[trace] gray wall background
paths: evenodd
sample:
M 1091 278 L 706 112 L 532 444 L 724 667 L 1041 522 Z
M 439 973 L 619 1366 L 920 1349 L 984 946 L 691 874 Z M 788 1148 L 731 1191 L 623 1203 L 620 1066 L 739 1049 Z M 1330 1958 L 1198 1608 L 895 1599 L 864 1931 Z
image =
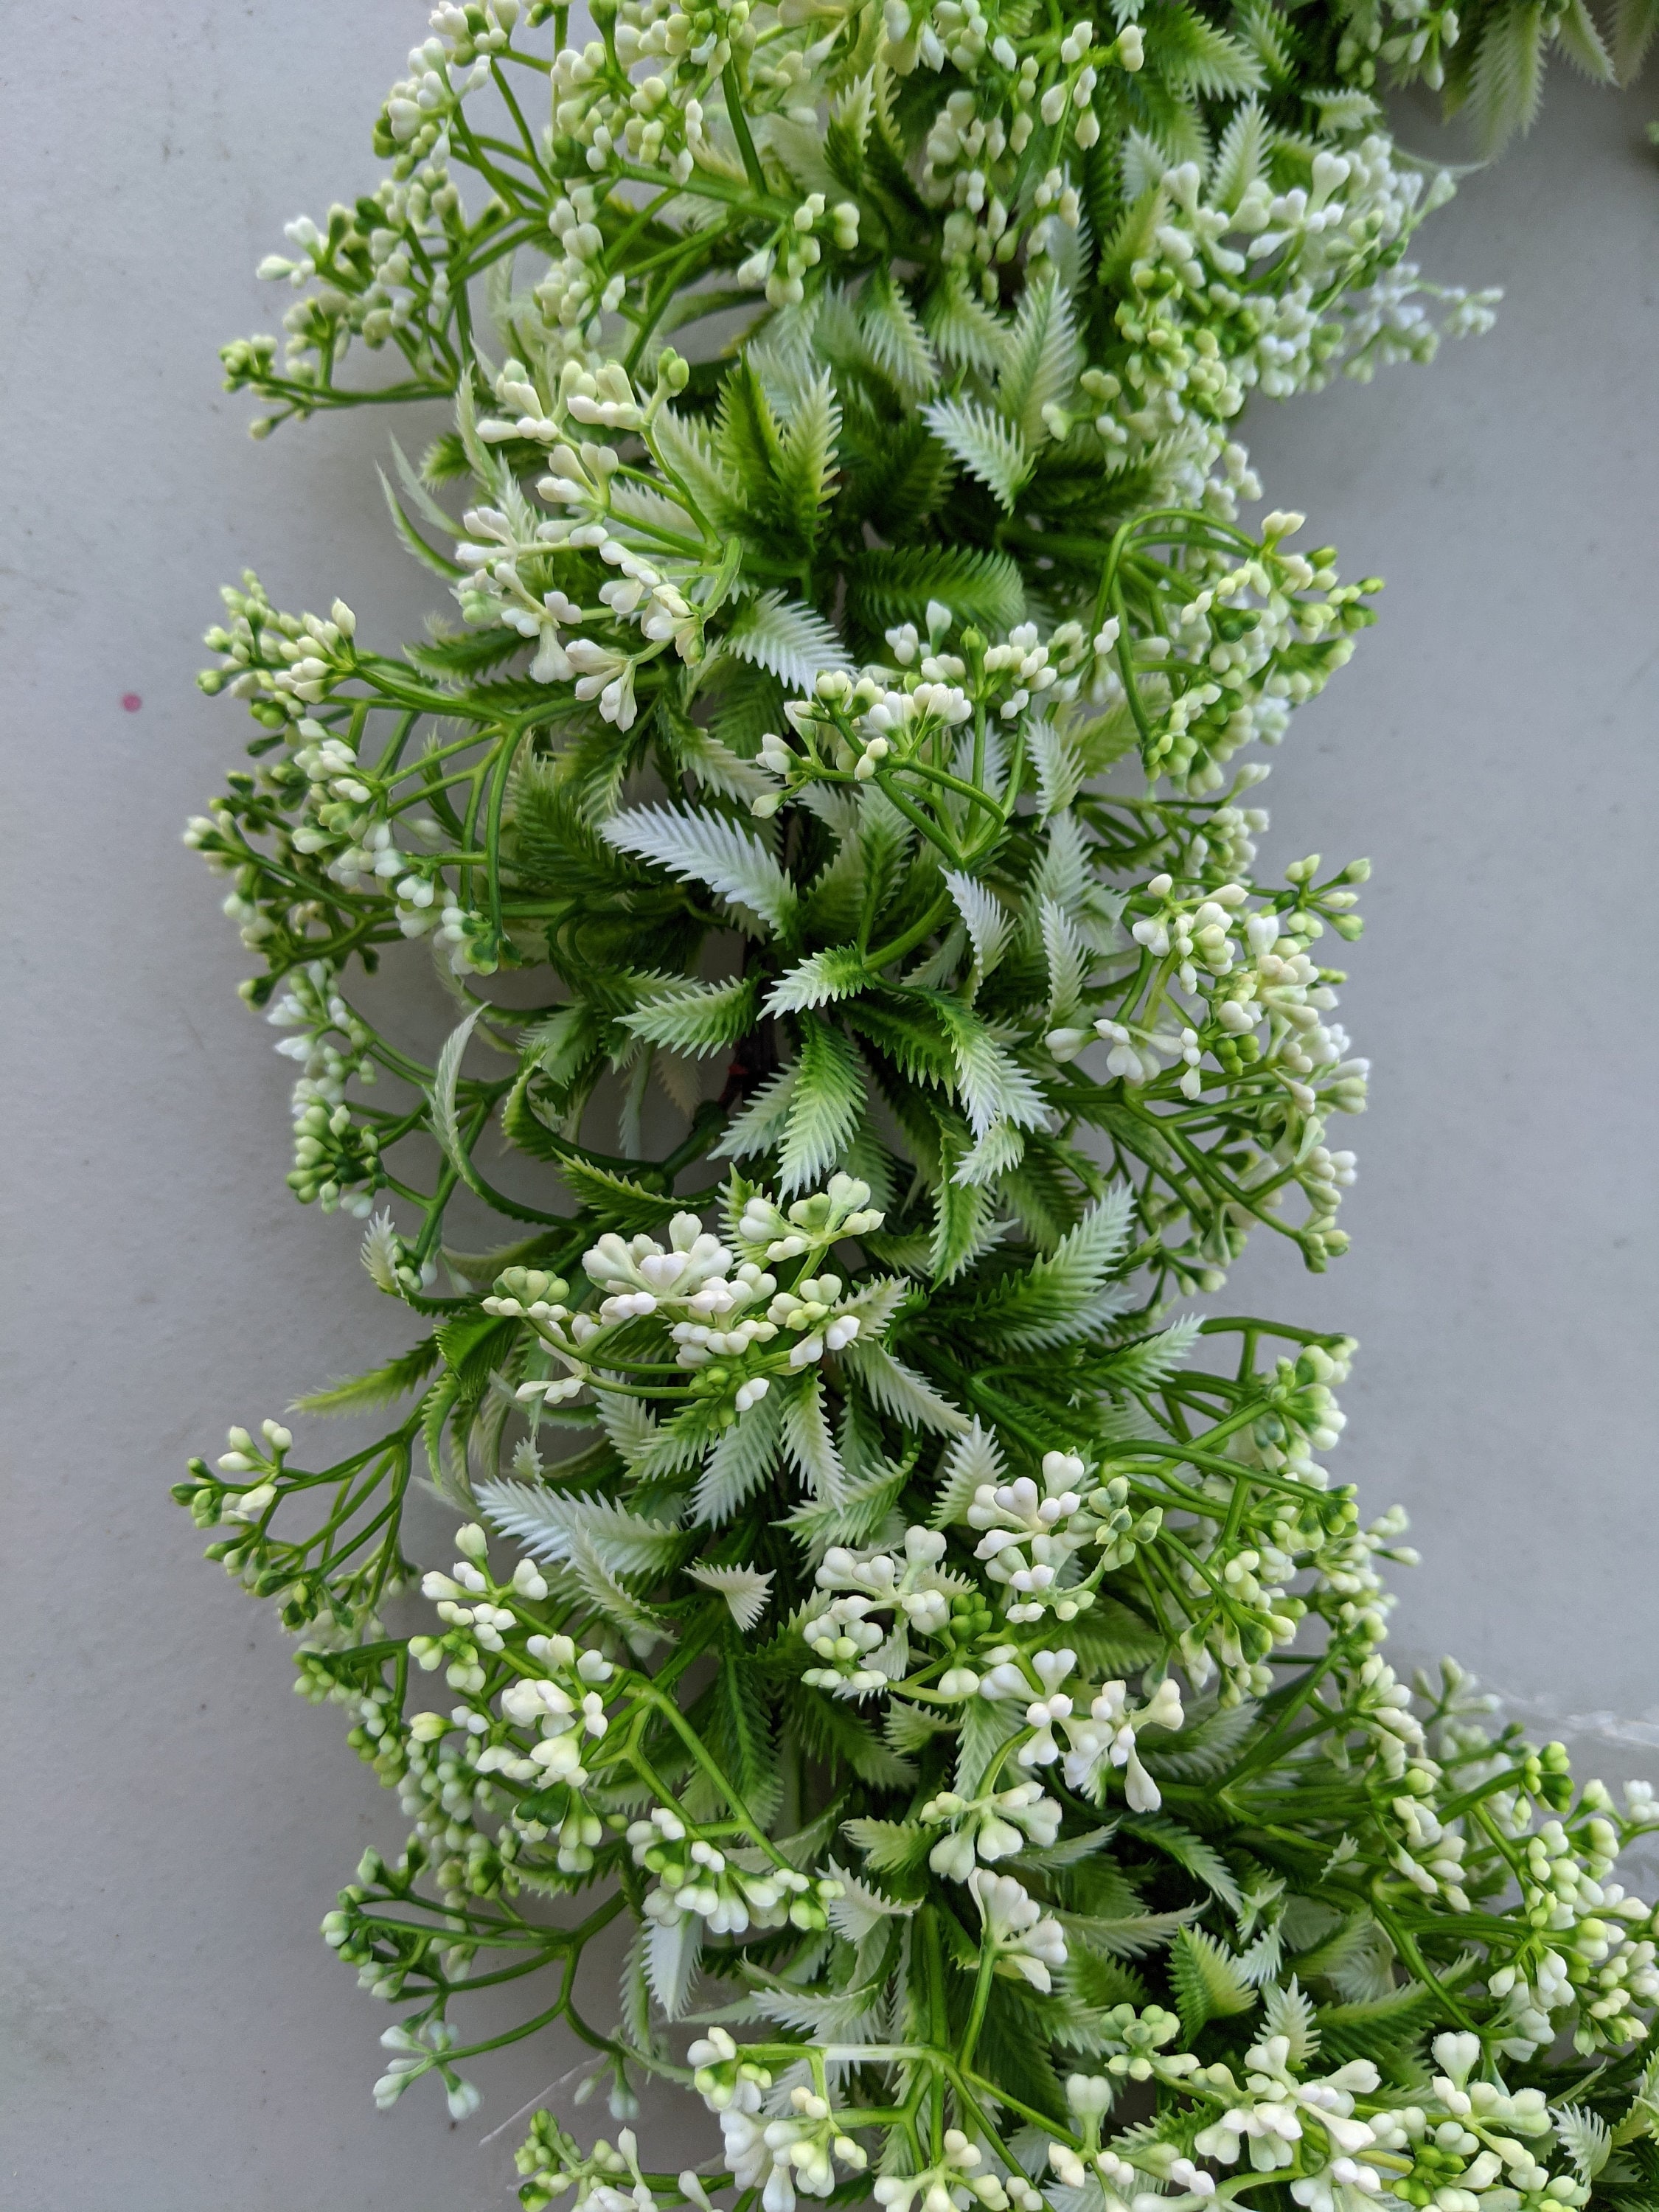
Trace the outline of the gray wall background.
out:
M 25 2212 L 462 2212 L 507 2203 L 514 2127 L 477 2147 L 574 2057 L 520 2050 L 486 2069 L 483 2114 L 454 2129 L 427 2084 L 386 2118 L 368 2104 L 386 2010 L 357 1994 L 313 1932 L 367 1842 L 399 1839 L 398 1814 L 340 1743 L 340 1722 L 291 1698 L 283 1638 L 216 1570 L 165 1492 L 189 1452 L 402 1340 L 398 1316 L 355 1267 L 355 1226 L 299 1211 L 285 1195 L 287 1067 L 233 995 L 243 957 L 177 830 L 239 754 L 240 712 L 191 688 L 217 581 L 256 562 L 279 605 L 321 606 L 343 588 L 372 635 L 407 635 L 429 602 L 389 542 L 372 472 L 386 422 L 338 416 L 254 447 L 217 381 L 216 343 L 274 324 L 286 299 L 249 275 L 288 217 L 373 182 L 367 123 L 422 21 L 414 5 L 94 3 L 8 47 L 3 382 L 5 779 L 15 805 L 7 867 L 6 1684 L 8 1704 L 0 2195 Z M 1324 701 L 1299 717 L 1270 785 L 1273 858 L 1370 852 L 1377 865 L 1346 1012 L 1377 1068 L 1346 1260 L 1316 1281 L 1259 1249 L 1221 1301 L 1351 1328 L 1364 1341 L 1340 1469 L 1410 1509 L 1426 1564 L 1406 1579 L 1396 1638 L 1407 1656 L 1450 1650 L 1522 1698 L 1554 1700 L 1610 1776 L 1652 1759 L 1595 1732 L 1595 1713 L 1655 1714 L 1651 915 L 1659 629 L 1651 519 L 1659 507 L 1659 173 L 1640 134 L 1655 95 L 1601 96 L 1558 73 L 1538 131 L 1430 225 L 1420 253 L 1437 276 L 1508 288 L 1498 331 L 1418 368 L 1255 412 L 1247 428 L 1273 502 L 1304 507 L 1351 573 L 1389 575 L 1382 623 Z

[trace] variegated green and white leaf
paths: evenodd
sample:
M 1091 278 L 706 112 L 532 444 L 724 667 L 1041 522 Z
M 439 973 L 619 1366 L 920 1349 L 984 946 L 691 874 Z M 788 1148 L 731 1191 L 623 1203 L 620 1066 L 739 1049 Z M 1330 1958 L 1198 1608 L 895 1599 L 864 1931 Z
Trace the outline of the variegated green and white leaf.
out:
M 848 671 L 852 665 L 841 638 L 819 613 L 801 602 L 787 600 L 779 590 L 769 590 L 744 601 L 723 641 L 727 650 L 744 659 L 769 670 L 787 684 L 808 690 L 818 673 L 826 670 Z
M 924 419 L 951 454 L 992 492 L 1004 509 L 1012 512 L 1020 492 L 1030 480 L 1035 462 L 1018 430 L 978 401 L 952 399 L 934 402 L 923 410 Z
M 601 835 L 619 849 L 658 863 L 683 881 L 700 881 L 708 885 L 740 911 L 767 923 L 773 931 L 786 932 L 793 924 L 799 899 L 793 884 L 759 840 L 720 817 L 689 807 L 659 805 L 613 816 L 601 825 Z

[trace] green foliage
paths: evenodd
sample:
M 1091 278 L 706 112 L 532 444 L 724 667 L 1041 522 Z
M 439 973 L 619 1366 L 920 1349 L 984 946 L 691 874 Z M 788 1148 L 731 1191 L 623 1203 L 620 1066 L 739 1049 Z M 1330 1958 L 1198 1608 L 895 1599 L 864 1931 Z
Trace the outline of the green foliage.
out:
M 1274 2208 L 1540 2211 L 1654 2202 L 1653 1925 L 1612 1876 L 1650 1816 L 1484 1719 L 1458 1670 L 1407 1691 L 1382 1656 L 1401 1516 L 1370 1521 L 1329 1474 L 1352 1341 L 1258 1318 L 1200 1314 L 1257 1229 L 1329 1264 L 1366 1073 L 1334 1017 L 1365 862 L 1257 872 L 1259 761 L 1370 623 L 1371 593 L 1259 498 L 1237 421 L 1245 404 L 1435 348 L 1407 247 L 1442 188 L 1391 147 L 1372 86 L 1423 75 L 1499 134 L 1529 121 L 1553 46 L 1597 76 L 1611 67 L 1584 6 L 1158 0 L 1113 22 L 1068 7 L 605 8 L 580 52 L 545 0 L 446 7 L 375 126 L 387 179 L 323 225 L 294 224 L 289 340 L 228 347 L 228 373 L 283 417 L 372 399 L 447 398 L 455 426 L 386 484 L 395 533 L 462 617 L 385 653 L 338 599 L 325 617 L 278 611 L 251 574 L 229 592 L 204 685 L 246 702 L 252 760 L 188 834 L 220 872 L 295 1073 L 294 1194 L 361 1219 L 368 1277 L 427 1324 L 410 1353 L 299 1402 L 307 1414 L 398 1405 L 390 1433 L 314 1468 L 273 1420 L 178 1488 L 221 1561 L 302 1632 L 301 1687 L 348 1710 L 353 1747 L 400 1792 L 414 1829 L 397 1863 L 369 1852 L 325 1931 L 370 1990 L 404 2006 L 380 2101 L 435 2073 L 459 2119 L 477 2097 L 457 2068 L 515 2035 L 569 2027 L 626 2113 L 647 2075 L 690 2076 L 724 2130 L 724 2166 L 644 2174 L 631 2133 L 586 2150 L 543 2113 L 520 2156 L 525 2206 L 755 2205 L 877 2191 L 890 2212 L 1058 2212 L 1238 2194 Z M 419 1013 L 371 1019 L 358 978 L 424 939 L 453 1006 L 421 1057 Z M 410 1630 L 404 1504 L 423 1480 L 461 1523 Z M 615 2008 L 576 1986 L 586 1946 L 623 1913 L 637 1921 Z M 1626 5 L 1613 37 L 1620 67 L 1640 58 L 1652 11 Z M 1435 288 L 1451 331 L 1481 327 L 1487 300 Z M 495 1251 L 455 1249 L 479 1209 L 510 1225 Z M 469 1986 L 495 1993 L 469 2045 Z M 404 364 L 356 382 L 363 348 Z

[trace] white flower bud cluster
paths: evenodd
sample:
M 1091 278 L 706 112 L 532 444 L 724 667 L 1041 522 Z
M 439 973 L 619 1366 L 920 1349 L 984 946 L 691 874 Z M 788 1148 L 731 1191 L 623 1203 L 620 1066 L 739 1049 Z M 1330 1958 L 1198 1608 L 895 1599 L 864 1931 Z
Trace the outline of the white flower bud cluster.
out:
M 720 1846 L 690 1834 L 685 1821 L 672 1809 L 658 1806 L 648 1818 L 635 1820 L 625 1832 L 635 1865 L 657 1876 L 657 1885 L 646 1895 L 645 1911 L 653 1923 L 671 1928 L 688 1915 L 696 1916 L 712 1936 L 742 1935 L 792 1925 L 806 1930 L 825 1925 L 824 1905 L 842 1893 L 842 1884 L 831 1876 L 811 1877 L 752 1847 Z
M 1085 1462 L 1074 1455 L 1048 1452 L 1042 1462 L 1042 1487 L 1027 1475 L 1000 1485 L 980 1485 L 964 1516 L 969 1527 L 983 1532 L 974 1556 L 985 1563 L 988 1578 L 1004 1588 L 1006 1617 L 1011 1623 L 1028 1623 L 1052 1612 L 1061 1622 L 1071 1620 L 1093 1602 L 1093 1591 L 1074 1588 L 1066 1579 L 1069 1565 L 1096 1538 L 1098 1524 L 1084 1506 L 1079 1487 L 1085 1480 Z
M 906 1531 L 902 1559 L 884 1549 L 866 1553 L 840 1546 L 830 1547 L 816 1575 L 817 1591 L 799 1623 L 808 1649 L 823 1663 L 803 1673 L 802 1680 L 843 1698 L 860 1698 L 885 1689 L 907 1670 L 909 1634 L 936 1638 L 950 1623 L 951 1597 L 969 1595 L 972 1586 L 965 1578 L 939 1567 L 948 1545 L 942 1533 L 914 1526 Z M 831 1598 L 834 1591 L 848 1591 L 847 1597 Z
M 689 1211 L 672 1218 L 667 1246 L 644 1231 L 629 1239 L 608 1231 L 583 1255 L 583 1272 L 604 1295 L 596 1311 L 571 1311 L 563 1303 L 569 1285 L 524 1270 L 508 1270 L 485 1305 L 489 1312 L 527 1319 L 566 1371 L 550 1380 L 537 1377 L 518 1386 L 520 1401 L 555 1405 L 576 1397 L 585 1387 L 608 1388 L 601 1369 L 608 1338 L 639 1321 L 653 1317 L 665 1331 L 678 1366 L 734 1386 L 733 1408 L 739 1416 L 768 1395 L 774 1379 L 799 1373 L 856 1342 L 871 1320 L 884 1327 L 893 1309 L 895 1285 L 878 1278 L 849 1290 L 839 1274 L 801 1275 L 787 1289 L 753 1257 L 742 1258 Z M 739 1250 L 780 1253 L 779 1266 L 878 1225 L 883 1216 L 867 1206 L 868 1186 L 838 1175 L 826 1191 L 793 1203 L 786 1217 L 763 1192 L 750 1194 L 732 1235 Z
M 919 2204 L 919 2212 L 968 2212 L 975 2203 L 985 2207 L 988 2212 L 1005 2212 L 1012 2203 L 1024 2212 L 1036 2212 L 1042 2202 L 1041 2195 L 1017 2175 L 1004 2181 L 993 2172 L 981 2171 L 984 2154 L 957 2128 L 945 2130 L 939 2160 L 913 2173 L 881 2175 L 872 2185 L 871 2194 L 885 2212 L 911 2212 L 911 2206 Z
M 221 595 L 232 618 L 228 626 L 216 625 L 204 633 L 204 644 L 224 658 L 223 668 L 205 672 L 198 681 L 210 694 L 223 690 L 256 702 L 268 711 L 261 718 L 279 728 L 284 720 L 303 720 L 309 708 L 325 701 L 336 682 L 351 674 L 356 617 L 343 601 L 337 600 L 327 619 L 308 612 L 297 617 L 274 609 L 252 571 L 245 573 L 242 589 L 224 586 Z
M 924 1804 L 918 1817 L 927 1826 L 948 1825 L 948 1832 L 931 1850 L 927 1863 L 934 1872 L 948 1879 L 964 1883 L 977 1863 L 993 1863 L 1021 1851 L 1028 1844 L 1044 1848 L 1054 1843 L 1063 1818 L 1060 1806 L 1046 1795 L 1040 1782 L 1028 1781 L 967 1801 L 951 1790 L 940 1793 Z
M 1058 1920 L 1045 1914 L 1020 1882 L 1012 1875 L 997 1875 L 980 1868 L 968 1876 L 968 1886 L 981 1917 L 984 1941 L 994 1949 L 996 1972 L 1023 1980 L 1042 1994 L 1051 1990 L 1053 1972 L 1066 1965 L 1068 1954 L 1064 1933 Z
M 853 2172 L 861 2172 L 868 2162 L 866 2152 L 845 2130 L 829 2102 L 803 2083 L 790 2090 L 787 2112 L 766 2119 L 739 2094 L 720 2108 L 719 2117 L 734 2185 L 739 2191 L 760 2190 L 761 2212 L 792 2212 L 799 2194 L 816 2197 L 828 2197 L 836 2184 L 835 2163 Z

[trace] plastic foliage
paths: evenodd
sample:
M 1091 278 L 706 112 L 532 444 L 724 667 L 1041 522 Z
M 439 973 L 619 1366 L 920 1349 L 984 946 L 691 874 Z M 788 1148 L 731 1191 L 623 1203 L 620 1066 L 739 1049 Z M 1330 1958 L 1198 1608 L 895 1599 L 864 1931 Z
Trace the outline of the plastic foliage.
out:
M 1365 88 L 1348 12 L 1162 2 L 1114 21 L 972 1 L 602 5 L 580 43 L 561 9 L 443 5 L 377 121 L 378 191 L 290 228 L 289 336 L 227 348 L 231 379 L 283 415 L 441 398 L 453 425 L 386 483 L 392 527 L 456 605 L 404 648 L 363 637 L 348 605 L 291 616 L 248 577 L 227 599 L 205 685 L 247 702 L 253 760 L 191 830 L 264 972 L 244 988 L 295 1062 L 294 1193 L 362 1222 L 362 1264 L 419 1329 L 405 1355 L 301 1402 L 307 1415 L 392 1408 L 377 1441 L 315 1466 L 269 1420 L 179 1488 L 216 1556 L 300 1636 L 301 1687 L 335 1705 L 413 1825 L 402 1851 L 366 1856 L 325 1939 L 396 2013 L 380 2103 L 430 2075 L 466 2114 L 473 2058 L 520 2035 L 580 2039 L 623 2122 L 656 2077 L 708 2106 L 704 2159 L 678 2175 L 641 2171 L 635 2134 L 581 2143 L 543 2112 L 520 2156 L 525 2205 L 791 2207 L 798 2193 L 927 2212 L 1191 2212 L 1212 2198 L 1503 2212 L 1654 2199 L 1653 1916 L 1617 1879 L 1620 1851 L 1656 1818 L 1495 1724 L 1456 1667 L 1410 1689 L 1383 1656 L 1398 1511 L 1371 1519 L 1328 1471 L 1351 1341 L 1212 1306 L 1253 1231 L 1330 1261 L 1366 1073 L 1335 1017 L 1364 862 L 1255 872 L 1262 753 L 1349 654 L 1370 601 L 1289 514 L 1240 520 L 1260 494 L 1236 426 L 1250 392 L 1283 397 L 1482 325 L 1489 301 L 1427 286 L 1405 256 L 1447 184 L 1397 152 Z M 370 1018 L 362 985 L 387 951 L 438 962 L 456 1012 L 422 1060 Z M 462 1522 L 438 1565 L 409 1559 L 403 1512 L 423 1482 Z M 580 1970 L 615 1922 L 632 1927 L 623 1969 Z

